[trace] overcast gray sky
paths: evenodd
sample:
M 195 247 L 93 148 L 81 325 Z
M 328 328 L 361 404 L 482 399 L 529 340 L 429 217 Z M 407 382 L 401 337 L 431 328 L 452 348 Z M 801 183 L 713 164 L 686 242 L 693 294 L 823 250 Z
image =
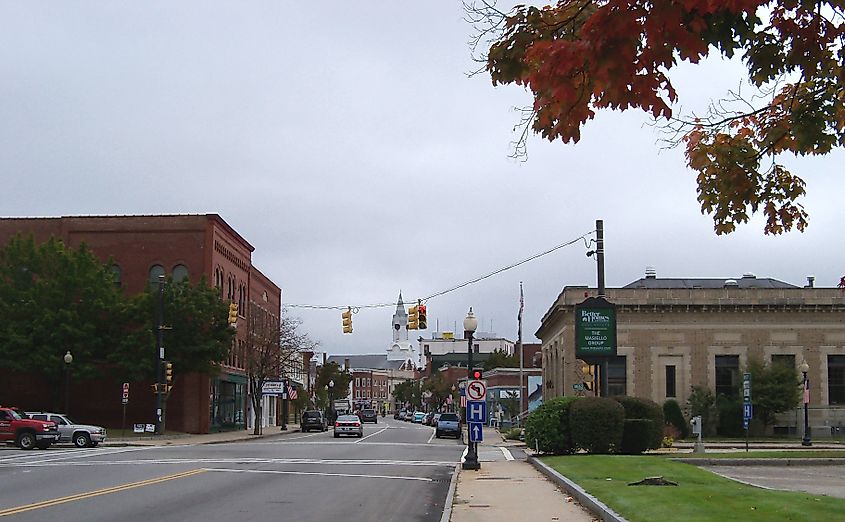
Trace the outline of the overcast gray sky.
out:
M 605 222 L 607 286 L 622 286 L 642 276 L 649 265 L 662 277 L 740 277 L 745 271 L 803 286 L 807 275 L 816 275 L 817 286 L 834 286 L 845 273 L 842 154 L 786 162 L 807 181 L 808 231 L 764 237 L 760 218 L 727 237 L 715 236 L 710 218 L 699 213 L 693 172 L 684 167 L 683 149 L 663 150 L 647 116 L 639 112 L 601 113 L 583 129 L 582 141 L 574 146 L 532 138 L 526 163 L 508 158 L 518 107 L 530 104 L 530 96 L 519 87 L 492 87 L 488 76 L 467 77 L 475 67 L 467 44 L 472 33 L 458 2 L 108 1 L 0 2 L 0 173 L 3 189 L 1 216 L 44 216 L 104 214 L 218 213 L 256 248 L 253 262 L 283 289 L 284 303 L 340 306 L 395 302 L 400 289 L 407 300 L 426 297 L 592 231 L 597 218 Z M 519 282 L 525 287 L 524 341 L 530 343 L 543 315 L 565 285 L 596 284 L 595 264 L 582 242 L 428 302 L 430 330 L 457 328 L 471 305 L 481 320 L 480 328 L 516 340 Z M 390 342 L 393 307 L 360 310 L 354 317 L 354 335 L 341 335 L 339 311 L 292 309 L 306 331 L 329 353 L 382 353 Z M 671 75 L 684 109 L 703 111 L 708 101 L 739 85 L 742 64 L 711 61 L 703 65 L 682 67 Z

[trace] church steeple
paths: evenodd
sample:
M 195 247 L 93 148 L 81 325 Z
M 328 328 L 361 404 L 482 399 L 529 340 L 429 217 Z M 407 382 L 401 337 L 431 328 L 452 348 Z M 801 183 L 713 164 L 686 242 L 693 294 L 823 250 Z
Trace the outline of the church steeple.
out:
M 400 291 L 396 309 L 392 319 L 393 339 L 394 343 L 400 341 L 408 341 L 408 328 L 407 330 L 408 318 L 407 313 L 404 307 L 401 291 Z

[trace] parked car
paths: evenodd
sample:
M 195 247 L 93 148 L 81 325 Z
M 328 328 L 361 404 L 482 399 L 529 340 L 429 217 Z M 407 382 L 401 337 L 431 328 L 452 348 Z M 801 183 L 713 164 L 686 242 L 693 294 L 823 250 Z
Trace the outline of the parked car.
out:
M 327 421 L 322 411 L 316 410 L 306 410 L 302 415 L 300 426 L 301 432 L 309 432 L 313 430 L 324 432 L 327 431 L 328 427 Z
M 359 416 L 362 423 L 367 422 L 371 422 L 377 424 L 378 422 L 378 417 L 377 413 L 375 409 L 362 409 Z
M 447 435 L 452 435 L 456 438 L 461 438 L 462 428 L 460 419 L 457 413 L 442 413 L 439 418 L 436 426 L 435 433 L 436 438 Z
M 436 427 L 441 414 L 440 412 L 434 414 L 432 419 L 431 426 Z
M 22 449 L 29 450 L 35 448 L 46 449 L 53 443 L 59 440 L 60 435 L 55 422 L 34 420 L 21 415 L 19 410 L 0 406 L 0 442 L 14 443 Z
M 419 411 L 414 413 L 412 420 L 413 423 L 422 423 L 422 421 L 426 414 L 421 411 Z
M 52 421 L 57 425 L 60 435 L 58 442 L 62 442 L 67 443 L 72 442 L 77 448 L 94 447 L 106 440 L 107 432 L 105 428 L 100 426 L 84 424 L 80 424 L 70 419 L 67 415 L 47 412 L 26 412 L 27 417 L 34 420 L 47 421 Z
M 341 415 L 336 419 L 334 426 L 334 437 L 337 438 L 342 434 L 355 435 L 359 437 L 363 437 L 363 428 L 361 420 L 355 415 Z
M 430 426 L 433 418 L 434 414 L 433 412 L 429 412 L 425 414 L 421 423 L 424 425 Z
M 393 418 L 397 420 L 400 418 L 400 410 L 394 411 Z
M 407 420 L 408 412 L 409 411 L 402 409 L 404 410 L 400 410 L 399 415 L 399 420 Z

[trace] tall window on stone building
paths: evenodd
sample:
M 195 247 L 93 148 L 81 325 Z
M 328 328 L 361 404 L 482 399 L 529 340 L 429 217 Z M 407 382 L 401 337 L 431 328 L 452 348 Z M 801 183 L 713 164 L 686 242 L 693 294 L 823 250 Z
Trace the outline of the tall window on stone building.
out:
M 717 355 L 715 358 L 715 391 L 717 396 L 721 394 L 730 397 L 734 397 L 738 396 L 739 388 L 739 355 Z
M 673 398 L 677 397 L 676 390 L 676 365 L 665 365 L 665 394 L 666 398 Z
M 836 404 L 838 405 L 845 404 L 845 355 L 828 355 L 828 384 L 829 404 L 833 405 Z
M 626 356 L 617 356 L 609 358 L 607 368 L 608 373 L 607 378 L 609 396 L 615 396 L 626 395 Z
M 773 354 L 771 357 L 772 366 L 778 365 L 792 369 L 796 369 L 795 360 L 795 354 Z

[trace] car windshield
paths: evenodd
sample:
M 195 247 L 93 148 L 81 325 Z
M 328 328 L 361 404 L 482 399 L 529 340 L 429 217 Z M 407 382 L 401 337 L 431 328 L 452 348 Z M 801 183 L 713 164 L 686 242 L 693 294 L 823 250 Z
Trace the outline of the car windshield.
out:
M 342 415 L 337 418 L 338 422 L 358 422 L 359 420 L 357 416 L 353 415 Z
M 303 417 L 306 418 L 318 418 L 322 415 L 321 414 L 320 412 L 312 411 L 307 411 L 303 413 Z
M 368 415 L 373 415 L 376 413 L 375 410 L 369 409 L 365 409 L 364 411 L 363 409 L 363 414 Z
M 16 420 L 22 420 L 22 418 L 18 413 L 13 410 L 9 410 L 8 413 Z
M 456 421 L 459 419 L 458 418 L 457 414 L 451 413 L 445 413 L 440 416 L 439 420 L 442 421 Z

